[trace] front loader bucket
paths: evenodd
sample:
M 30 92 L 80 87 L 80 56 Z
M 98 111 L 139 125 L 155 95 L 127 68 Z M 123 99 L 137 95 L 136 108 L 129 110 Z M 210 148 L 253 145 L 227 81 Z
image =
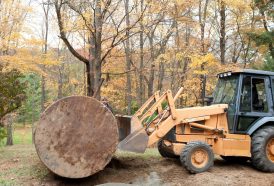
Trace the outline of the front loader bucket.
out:
M 145 130 L 145 128 L 139 128 L 139 129 L 135 131 L 129 135 L 122 141 L 119 143 L 118 148 L 121 150 L 127 151 L 140 153 L 144 153 L 147 147 L 148 142 L 149 138 Z
M 120 142 L 126 138 L 131 132 L 131 116 L 125 115 L 116 115 L 116 118 L 119 131 L 119 142 Z

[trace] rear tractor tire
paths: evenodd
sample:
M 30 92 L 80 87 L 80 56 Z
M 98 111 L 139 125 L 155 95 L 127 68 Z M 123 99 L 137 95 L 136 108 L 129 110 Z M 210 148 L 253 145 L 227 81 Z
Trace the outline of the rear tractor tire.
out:
M 191 173 L 200 173 L 206 171 L 211 167 L 213 166 L 214 162 L 214 154 L 210 146 L 207 144 L 203 142 L 199 141 L 192 141 L 194 142 L 189 142 L 184 148 L 180 156 L 180 160 L 182 165 Z
M 178 156 L 170 152 L 165 149 L 165 145 L 163 140 L 160 140 L 158 143 L 158 150 L 161 156 L 165 158 L 178 158 Z
M 252 155 L 251 161 L 254 167 L 262 171 L 267 172 L 274 172 L 274 126 L 266 126 L 256 131 L 252 137 L 251 153 Z

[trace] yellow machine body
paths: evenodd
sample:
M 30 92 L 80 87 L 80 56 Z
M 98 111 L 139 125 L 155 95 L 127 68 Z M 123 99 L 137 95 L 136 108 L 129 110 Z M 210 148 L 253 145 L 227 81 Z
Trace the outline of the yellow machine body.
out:
M 251 157 L 251 139 L 249 135 L 235 134 L 230 134 L 228 128 L 227 112 L 228 104 L 219 104 L 201 107 L 195 107 L 179 109 L 175 107 L 175 102 L 181 93 L 182 91 L 182 87 L 174 97 L 169 89 L 160 96 L 158 91 L 150 98 L 147 101 L 132 117 L 131 122 L 132 133 L 123 140 L 119 145 L 119 149 L 142 153 L 144 152 L 146 148 L 152 146 L 160 140 L 163 140 L 164 146 L 166 150 L 175 155 L 179 155 L 186 144 L 192 141 L 199 141 L 204 142 L 211 146 L 214 153 L 223 156 L 238 156 Z M 173 129 L 174 140 L 166 139 L 167 134 Z M 164 108 L 163 105 L 167 105 Z

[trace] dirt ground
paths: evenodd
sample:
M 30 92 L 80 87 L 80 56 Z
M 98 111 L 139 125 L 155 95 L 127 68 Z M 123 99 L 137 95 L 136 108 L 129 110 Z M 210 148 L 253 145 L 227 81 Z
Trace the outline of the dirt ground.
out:
M 165 159 L 160 156 L 156 149 L 149 149 L 146 153 L 142 155 L 130 153 L 125 153 L 117 152 L 114 159 L 112 161 L 104 170 L 94 175 L 84 179 L 66 179 L 55 175 L 46 169 L 46 168 L 39 160 L 34 149 L 33 145 L 15 145 L 11 147 L 5 147 L 0 149 L 0 185 L 42 185 L 46 186 L 69 185 L 96 185 L 110 183 L 120 183 L 138 185 L 203 185 L 254 185 L 258 186 L 270 185 L 274 186 L 274 173 L 264 173 L 253 169 L 250 163 L 238 164 L 234 164 L 228 163 L 216 156 L 214 167 L 207 172 L 194 175 L 187 172 L 180 164 L 179 160 L 173 159 Z

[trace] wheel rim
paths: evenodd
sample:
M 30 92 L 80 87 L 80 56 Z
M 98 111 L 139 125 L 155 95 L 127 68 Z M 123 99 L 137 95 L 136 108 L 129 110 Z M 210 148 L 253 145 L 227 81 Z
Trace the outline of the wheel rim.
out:
M 192 165 L 198 168 L 202 168 L 206 166 L 209 160 L 209 156 L 206 150 L 202 149 L 198 149 L 196 150 L 192 153 L 191 158 Z
M 274 138 L 271 138 L 268 142 L 266 147 L 266 151 L 268 159 L 272 162 L 274 163 Z

